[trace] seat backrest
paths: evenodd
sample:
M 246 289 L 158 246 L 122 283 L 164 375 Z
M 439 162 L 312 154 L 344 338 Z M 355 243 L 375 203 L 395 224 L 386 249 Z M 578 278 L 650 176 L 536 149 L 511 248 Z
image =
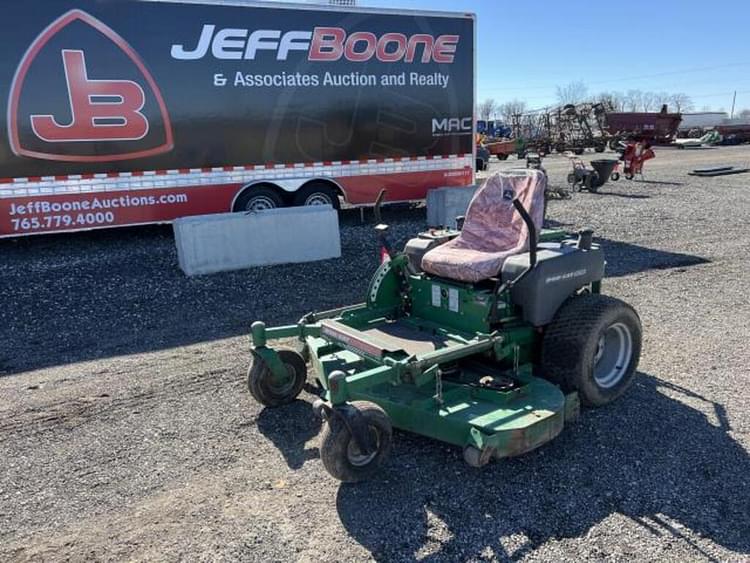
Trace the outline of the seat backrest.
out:
M 487 252 L 502 252 L 510 250 L 521 252 L 529 248 L 528 230 L 520 214 L 515 209 L 511 201 L 518 198 L 531 217 L 538 235 L 542 227 L 543 223 L 546 176 L 542 171 L 534 169 L 522 169 L 495 173 L 477 190 L 469 205 L 457 246 Z

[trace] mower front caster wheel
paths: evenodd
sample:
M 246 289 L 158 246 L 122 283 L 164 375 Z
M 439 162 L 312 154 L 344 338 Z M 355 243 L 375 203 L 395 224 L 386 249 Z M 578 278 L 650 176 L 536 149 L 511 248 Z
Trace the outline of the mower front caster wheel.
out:
M 253 360 L 248 372 L 248 387 L 251 394 L 259 403 L 269 407 L 276 407 L 293 401 L 300 393 L 306 381 L 307 375 L 306 363 L 301 354 L 295 351 L 287 349 L 278 349 L 277 354 L 286 371 L 286 377 L 280 378 L 275 376 L 266 362 L 259 354 L 253 352 Z
M 473 446 L 469 445 L 464 447 L 463 452 L 463 456 L 466 463 L 472 467 L 476 468 L 480 468 L 487 464 L 492 459 L 492 451 L 488 449 L 481 450 Z
M 349 407 L 356 409 L 362 418 L 361 422 L 368 433 L 371 449 L 365 452 L 361 451 L 353 437 L 343 414 L 331 413 L 323 431 L 320 450 L 321 460 L 326 470 L 334 477 L 344 482 L 360 482 L 373 476 L 388 457 L 392 446 L 392 426 L 388 415 L 376 404 L 366 401 L 353 401 Z

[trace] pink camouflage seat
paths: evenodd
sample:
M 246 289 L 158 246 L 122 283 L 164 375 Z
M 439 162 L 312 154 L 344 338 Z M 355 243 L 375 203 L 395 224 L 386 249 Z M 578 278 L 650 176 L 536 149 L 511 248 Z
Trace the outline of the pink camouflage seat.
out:
M 422 259 L 422 270 L 435 275 L 459 281 L 478 282 L 498 275 L 506 258 L 530 250 L 529 232 L 520 215 L 513 206 L 512 200 L 518 198 L 531 217 L 538 233 L 543 225 L 544 199 L 547 178 L 541 171 L 532 169 L 497 173 L 486 180 L 476 193 L 470 202 L 461 234 L 456 238 L 427 252 Z

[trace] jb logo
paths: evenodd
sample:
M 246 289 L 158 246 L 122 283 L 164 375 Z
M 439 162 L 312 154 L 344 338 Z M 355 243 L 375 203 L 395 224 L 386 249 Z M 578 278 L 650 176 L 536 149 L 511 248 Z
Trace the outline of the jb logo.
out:
M 48 142 L 71 142 L 112 140 L 140 140 L 147 135 L 149 127 L 148 120 L 140 111 L 145 103 L 145 95 L 143 90 L 136 82 L 125 80 L 92 80 L 88 78 L 84 51 L 63 49 L 62 54 L 72 121 L 66 125 L 59 124 L 53 115 L 30 115 L 33 132 L 41 139 Z
M 173 147 L 173 134 L 169 114 L 159 87 L 142 59 L 125 39 L 101 21 L 80 10 L 71 10 L 53 22 L 32 42 L 19 64 L 12 83 L 8 109 L 8 134 L 12 150 L 18 156 L 40 159 L 73 162 L 105 162 L 142 158 L 171 151 Z

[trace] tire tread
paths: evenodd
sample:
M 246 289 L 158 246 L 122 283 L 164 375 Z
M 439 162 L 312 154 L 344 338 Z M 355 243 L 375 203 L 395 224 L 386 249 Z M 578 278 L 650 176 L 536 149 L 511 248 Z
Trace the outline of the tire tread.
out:
M 633 314 L 637 323 L 638 333 L 633 335 L 633 355 L 631 360 L 632 372 L 624 376 L 622 385 L 615 386 L 616 392 L 605 402 L 609 402 L 623 393 L 632 381 L 639 360 L 641 340 L 640 329 L 640 320 L 634 309 L 626 303 L 616 298 L 599 294 L 585 294 L 570 298 L 560 309 L 550 325 L 545 330 L 542 349 L 542 372 L 545 377 L 560 386 L 565 392 L 578 391 L 584 404 L 588 406 L 598 406 L 604 404 L 599 398 L 587 395 L 582 379 L 587 369 L 586 362 L 586 350 L 594 344 L 589 341 L 592 337 L 592 332 L 604 316 L 614 309 L 628 315 Z

